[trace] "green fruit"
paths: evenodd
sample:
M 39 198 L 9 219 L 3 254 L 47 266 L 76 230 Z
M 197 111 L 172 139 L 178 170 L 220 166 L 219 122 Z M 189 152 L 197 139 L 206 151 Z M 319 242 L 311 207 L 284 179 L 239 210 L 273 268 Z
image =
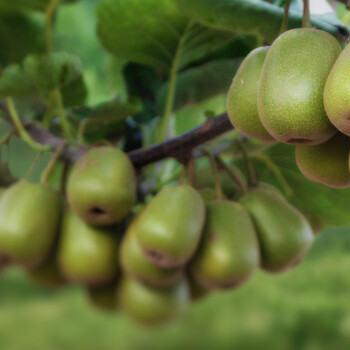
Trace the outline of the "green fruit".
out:
M 324 90 L 323 96 L 325 109 L 330 120 L 336 128 L 346 135 L 350 136 L 350 90 L 349 86 L 350 74 L 350 44 L 348 44 L 341 53 L 334 65 L 328 77 Z
M 131 161 L 125 153 L 118 149 L 110 147 L 101 147 L 92 149 L 83 156 L 75 165 L 69 178 L 67 189 L 67 194 L 69 203 L 72 209 L 77 215 L 90 224 L 98 226 L 105 226 L 114 224 L 121 221 L 130 211 L 136 200 L 136 180 L 134 170 Z
M 60 268 L 63 274 L 68 280 L 94 286 L 104 285 L 109 283 L 115 278 L 118 268 L 118 244 L 115 230 L 91 226 L 82 220 L 72 212 L 67 210 L 63 219 L 58 252 L 58 259 Z
M 115 283 L 112 284 L 107 286 L 106 286 L 91 288 L 89 288 L 87 292 L 88 294 L 89 301 L 97 308 L 103 311 L 107 311 L 108 312 L 113 311 L 111 312 L 116 311 L 117 306 L 116 303 L 116 290 L 117 288 Z
M 135 228 L 138 242 L 149 260 L 162 267 L 176 267 L 183 266 L 192 257 L 198 246 L 201 237 L 205 216 L 205 207 L 202 199 L 196 190 L 189 186 L 179 185 L 164 188 L 157 194 L 140 215 Z
M 156 265 L 147 259 L 138 242 L 136 237 L 135 230 L 137 218 L 129 227 L 123 239 L 120 252 L 120 261 L 123 271 L 134 278 L 148 285 L 155 287 L 168 287 L 173 285 L 182 277 L 182 269 L 176 268 L 165 269 Z
M 260 254 L 258 241 L 254 225 L 247 211 L 241 204 L 230 201 L 224 200 L 222 201 L 214 201 L 207 204 L 207 214 L 202 241 L 200 246 L 191 264 L 191 272 L 200 285 L 210 289 L 218 289 L 229 288 L 240 284 L 248 279 L 260 264 Z
M 3 187 L 0 187 L 0 199 L 1 197 L 5 191 L 7 189 Z
M 263 66 L 269 47 L 258 47 L 249 53 L 242 63 L 234 78 L 228 93 L 227 104 L 227 109 L 229 118 L 235 128 L 239 130 L 243 135 L 265 142 L 275 142 L 274 138 L 267 132 L 260 119 L 258 111 L 258 90 L 260 78 Z
M 313 234 L 311 226 L 303 215 L 278 193 L 273 193 L 272 191 L 258 188 L 250 192 L 243 197 L 241 202 L 250 214 L 255 224 L 259 240 L 261 252 L 261 264 L 263 269 L 272 272 L 277 272 L 285 270 L 293 266 L 301 260 L 306 254 L 310 247 L 313 240 Z
M 176 285 L 167 289 L 153 289 L 130 277 L 124 276 L 119 285 L 117 293 L 117 302 L 119 307 L 128 315 L 136 321 L 143 324 L 160 324 L 168 321 L 179 315 L 184 308 L 189 303 L 190 295 L 189 289 L 187 284 L 183 279 Z
M 296 146 L 296 161 L 299 168 L 303 175 L 309 179 L 327 186 L 337 188 L 344 188 L 350 186 L 349 156 L 350 150 L 350 138 L 342 134 L 338 133 L 333 138 L 322 144 L 314 146 Z
M 41 184 L 32 184 L 22 180 L 8 188 L 2 196 L 0 202 L 0 251 L 15 261 L 20 263 L 29 267 L 34 267 L 40 265 L 48 256 L 52 248 L 58 229 L 59 221 L 61 213 L 61 202 L 60 195 L 47 185 Z
M 258 95 L 258 107 L 261 120 L 268 132 L 279 141 L 291 144 L 319 144 L 326 141 L 335 134 L 336 130 L 327 117 L 323 103 L 323 91 L 327 77 L 336 59 L 342 50 L 336 39 L 326 32 L 320 30 L 308 28 L 290 30 L 279 36 L 272 45 L 267 55 L 263 68 Z
M 56 260 L 56 256 L 53 255 L 45 262 L 40 266 L 34 270 L 28 272 L 29 277 L 35 282 L 41 285 L 49 287 L 60 287 L 65 285 L 66 281 L 63 277 L 60 271 Z

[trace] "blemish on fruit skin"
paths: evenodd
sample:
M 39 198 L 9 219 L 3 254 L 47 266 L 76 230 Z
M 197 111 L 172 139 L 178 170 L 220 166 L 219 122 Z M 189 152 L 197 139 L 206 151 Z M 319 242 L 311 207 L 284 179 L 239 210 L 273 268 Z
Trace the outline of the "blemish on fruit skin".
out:
M 217 239 L 217 235 L 215 231 L 214 231 L 212 232 L 211 232 L 210 236 L 210 240 L 211 242 L 215 242 Z

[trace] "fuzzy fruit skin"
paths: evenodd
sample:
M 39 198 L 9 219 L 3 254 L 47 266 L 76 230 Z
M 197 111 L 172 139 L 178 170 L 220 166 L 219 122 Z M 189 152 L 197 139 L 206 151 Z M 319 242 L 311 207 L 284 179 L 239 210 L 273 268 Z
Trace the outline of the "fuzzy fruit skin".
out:
M 116 296 L 116 290 L 117 288 L 115 283 L 110 285 L 101 287 L 89 288 L 87 291 L 88 298 L 91 303 L 97 308 L 102 311 L 108 312 L 112 312 L 116 311 L 117 307 Z
M 140 214 L 136 227 L 136 236 L 139 243 L 146 256 L 158 266 L 167 268 L 184 266 L 194 254 L 199 244 L 205 219 L 205 206 L 201 197 L 197 191 L 190 186 L 182 185 L 165 187 L 160 191 Z
M 247 280 L 260 265 L 260 254 L 258 240 L 254 225 L 247 211 L 240 203 L 224 200 L 214 201 L 207 204 L 206 221 L 202 241 L 200 246 L 191 264 L 191 272 L 200 285 L 210 289 L 223 289 L 236 286 Z
M 61 229 L 61 234 L 58 251 L 58 259 L 61 272 L 68 280 L 81 283 L 92 286 L 98 286 L 107 284 L 115 278 L 118 268 L 118 244 L 115 230 L 111 228 L 103 228 L 91 226 L 82 220 L 71 211 L 67 210 L 64 216 Z
M 124 272 L 129 275 L 145 284 L 158 288 L 164 288 L 169 287 L 177 283 L 183 274 L 182 268 L 175 268 L 165 269 L 156 265 L 152 262 L 148 260 L 138 243 L 135 230 L 137 218 L 136 217 L 129 227 L 122 241 L 120 252 L 120 263 Z
M 311 226 L 306 219 L 301 213 L 279 194 L 262 188 L 253 190 L 247 194 L 242 198 L 241 202 L 251 215 L 256 228 L 259 240 L 261 252 L 261 264 L 262 268 L 270 272 L 278 272 L 286 270 L 297 264 L 306 254 L 310 247 L 313 240 L 313 234 Z
M 90 224 L 98 226 L 105 226 L 112 225 L 122 220 L 130 211 L 136 200 L 136 179 L 134 169 L 130 160 L 126 154 L 120 150 L 112 147 L 99 147 L 90 150 L 76 163 L 68 180 L 67 191 L 68 201 L 72 209 L 77 215 Z
M 274 138 L 267 132 L 260 119 L 258 111 L 258 90 L 260 78 L 263 66 L 269 47 L 258 47 L 249 53 L 242 63 L 234 78 L 229 90 L 227 100 L 227 110 L 229 118 L 232 123 L 243 135 L 268 143 L 275 142 Z
M 181 313 L 182 310 L 186 307 L 190 300 L 190 293 L 189 288 L 185 280 L 181 280 L 179 283 L 172 287 L 167 289 L 154 289 L 145 285 L 138 281 L 127 276 L 123 276 L 118 287 L 117 296 L 117 305 L 128 315 L 137 322 L 146 325 L 151 325 L 164 323 L 169 321 Z
M 62 205 L 60 195 L 49 186 L 41 184 L 31 184 L 24 180 L 21 180 L 7 189 L 2 196 L 0 202 L 0 251 L 12 260 L 28 267 L 35 267 L 40 265 L 48 256 L 53 246 L 58 229 Z
M 296 161 L 299 168 L 305 177 L 313 181 L 335 188 L 345 188 L 350 186 L 349 156 L 350 150 L 350 138 L 342 134 L 339 133 L 325 143 L 313 146 L 296 146 Z
M 348 44 L 341 53 L 334 65 L 328 77 L 325 87 L 323 96 L 325 109 L 330 120 L 336 128 L 346 135 L 350 136 L 350 88 L 349 84 L 350 78 L 350 44 Z
M 334 135 L 336 130 L 327 117 L 323 103 L 323 90 L 328 76 L 335 61 L 341 52 L 341 48 L 336 39 L 326 32 L 316 29 L 302 28 L 290 30 L 279 36 L 272 45 L 266 57 L 261 78 L 258 96 L 258 107 L 261 120 L 268 132 L 279 141 L 291 144 L 319 144 L 326 141 Z

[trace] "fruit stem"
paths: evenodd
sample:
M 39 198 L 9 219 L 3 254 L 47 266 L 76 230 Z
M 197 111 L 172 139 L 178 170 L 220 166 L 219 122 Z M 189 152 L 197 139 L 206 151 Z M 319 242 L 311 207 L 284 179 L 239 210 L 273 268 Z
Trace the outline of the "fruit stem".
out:
M 248 191 L 247 187 L 244 182 L 241 181 L 241 180 L 230 167 L 228 164 L 226 164 L 220 156 L 216 155 L 214 158 L 215 160 L 226 172 L 236 183 L 242 192 L 242 194 L 246 194 Z
M 188 185 L 193 186 L 195 182 L 195 162 L 194 158 L 190 158 L 188 162 L 187 163 L 186 168 L 187 166 L 187 171 Z
M 41 123 L 41 126 L 45 128 L 48 128 L 53 117 L 55 109 L 55 100 L 52 94 L 50 94 L 49 98 L 48 107 L 46 112 Z
M 289 10 L 291 2 L 291 0 L 287 0 L 285 6 L 284 11 L 284 15 L 280 30 L 280 35 L 285 32 L 288 28 Z
M 224 198 L 224 196 L 221 184 L 219 172 L 214 158 L 212 154 L 207 150 L 203 149 L 204 153 L 206 154 L 209 159 L 211 166 L 214 179 L 215 190 L 217 198 L 218 199 L 220 200 Z
M 247 150 L 245 146 L 242 141 L 238 137 L 236 140 L 237 144 L 240 149 L 244 159 L 246 166 L 248 174 L 249 180 L 249 185 L 255 185 L 257 181 L 253 165 L 250 158 Z
M 68 141 L 68 142 L 72 142 L 74 139 L 72 134 L 71 127 L 68 120 L 64 110 L 63 102 L 61 93 L 59 89 L 52 90 L 52 94 L 58 109 L 58 113 L 63 131 L 64 134 Z
M 263 154 L 260 154 L 255 156 L 255 158 L 265 163 L 265 164 L 271 171 L 279 182 L 283 189 L 283 191 L 287 198 L 291 197 L 293 195 L 293 191 L 284 177 L 279 168 L 269 157 Z
M 53 18 L 56 11 L 56 9 L 60 2 L 60 0 L 51 0 L 48 5 L 46 9 L 45 16 L 45 36 L 47 52 L 49 53 L 54 51 L 54 44 L 52 28 L 53 24 Z
M 33 140 L 24 127 L 17 112 L 15 105 L 11 97 L 5 97 L 5 101 L 9 116 L 17 131 L 20 138 L 24 141 L 32 148 L 40 152 L 50 151 L 52 147 L 48 146 L 40 145 Z
M 182 185 L 184 182 L 187 176 L 187 169 L 185 166 L 182 170 L 180 178 L 178 182 L 178 185 Z
M 36 166 L 42 154 L 42 152 L 39 152 L 35 158 L 28 171 L 25 177 L 26 181 L 28 178 L 29 177 Z
M 311 28 L 310 15 L 309 4 L 309 0 L 303 0 L 304 5 L 303 9 L 303 13 L 302 26 L 304 28 Z
M 16 132 L 15 130 L 11 130 L 1 141 L 0 139 L 0 146 L 7 145 L 9 143 L 10 139 Z
M 48 179 L 53 170 L 53 169 L 57 162 L 59 158 L 67 143 L 67 142 L 65 139 L 57 148 L 53 154 L 48 165 L 44 171 L 43 172 L 41 178 L 41 183 L 43 184 L 47 184 Z

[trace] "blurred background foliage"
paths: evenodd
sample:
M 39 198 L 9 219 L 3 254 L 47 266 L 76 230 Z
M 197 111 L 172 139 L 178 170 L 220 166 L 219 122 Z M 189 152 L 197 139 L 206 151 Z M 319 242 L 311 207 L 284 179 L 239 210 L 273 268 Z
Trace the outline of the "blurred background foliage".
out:
M 103 313 L 91 308 L 83 289 L 74 286 L 63 290 L 50 290 L 35 286 L 23 272 L 15 268 L 9 268 L 0 274 L 0 349 L 9 350 L 75 350 L 116 349 L 120 350 L 195 349 L 237 349 L 241 350 L 270 349 L 297 350 L 348 349 L 350 345 L 350 278 L 348 274 L 350 267 L 350 228 L 329 229 L 320 233 L 311 252 L 305 261 L 295 269 L 283 275 L 268 275 L 259 271 L 249 283 L 235 291 L 215 293 L 191 307 L 182 317 L 169 325 L 151 329 L 138 327 L 123 316 Z M 147 88 L 157 92 L 157 96 L 151 96 L 152 103 L 143 100 L 143 110 L 133 118 L 140 123 L 152 119 L 164 106 L 164 96 L 168 87 L 146 67 L 134 66 L 122 59 L 113 57 L 102 48 L 95 33 L 96 23 L 95 8 L 99 0 L 83 0 L 60 7 L 56 18 L 55 39 L 57 50 L 75 54 L 82 59 L 84 69 L 83 74 L 88 91 L 87 106 L 94 106 L 116 98 L 124 102 L 143 93 L 135 90 L 141 75 Z M 173 121 L 172 134 L 177 135 L 203 123 L 209 115 L 215 115 L 225 112 L 225 92 L 232 77 L 227 72 L 229 66 L 234 71 L 240 61 L 256 44 L 255 38 L 237 36 L 219 50 L 206 57 L 206 61 L 197 61 L 178 77 L 179 92 L 175 101 L 176 116 Z M 0 0 L 1 19 L 0 24 L 1 63 L 20 61 L 25 52 L 43 52 L 43 45 L 38 34 L 42 27 L 42 19 L 37 13 L 25 18 L 19 13 L 12 13 L 12 6 L 8 0 Z M 11 138 L 9 165 L 12 174 L 19 178 L 24 176 L 37 154 L 21 141 Z M 330 206 L 326 200 L 328 194 L 319 195 L 324 223 L 332 223 L 336 212 L 344 213 L 347 209 L 339 202 L 338 207 Z M 13 42 L 8 39 L 11 34 L 6 23 L 18 23 L 21 33 L 22 42 Z M 36 182 L 50 155 L 44 154 L 31 176 L 31 180 Z M 350 16 L 344 5 L 337 5 L 337 15 L 346 26 L 350 24 Z M 261 171 L 262 176 L 279 185 L 278 177 L 265 167 Z M 141 126 L 146 143 L 152 143 L 152 137 L 146 137 L 153 127 L 146 123 Z M 29 1 L 21 0 L 16 5 L 35 3 L 39 11 L 47 0 Z M 308 188 L 305 183 L 299 188 L 299 202 L 304 202 L 301 196 L 307 197 Z M 284 174 L 293 186 L 300 186 L 289 175 Z M 8 131 L 2 123 L 0 137 Z M 2 149 L 2 159 L 7 159 L 7 149 Z M 269 154 L 278 162 L 278 152 Z M 26 47 L 27 36 L 31 38 L 30 48 Z M 15 56 L 7 57 L 6 52 L 15 52 Z M 197 87 L 205 84 L 207 88 L 199 91 Z M 294 6 L 300 6 L 301 1 L 294 1 Z M 313 186 L 314 194 L 321 187 Z M 34 47 L 32 37 L 37 37 Z

